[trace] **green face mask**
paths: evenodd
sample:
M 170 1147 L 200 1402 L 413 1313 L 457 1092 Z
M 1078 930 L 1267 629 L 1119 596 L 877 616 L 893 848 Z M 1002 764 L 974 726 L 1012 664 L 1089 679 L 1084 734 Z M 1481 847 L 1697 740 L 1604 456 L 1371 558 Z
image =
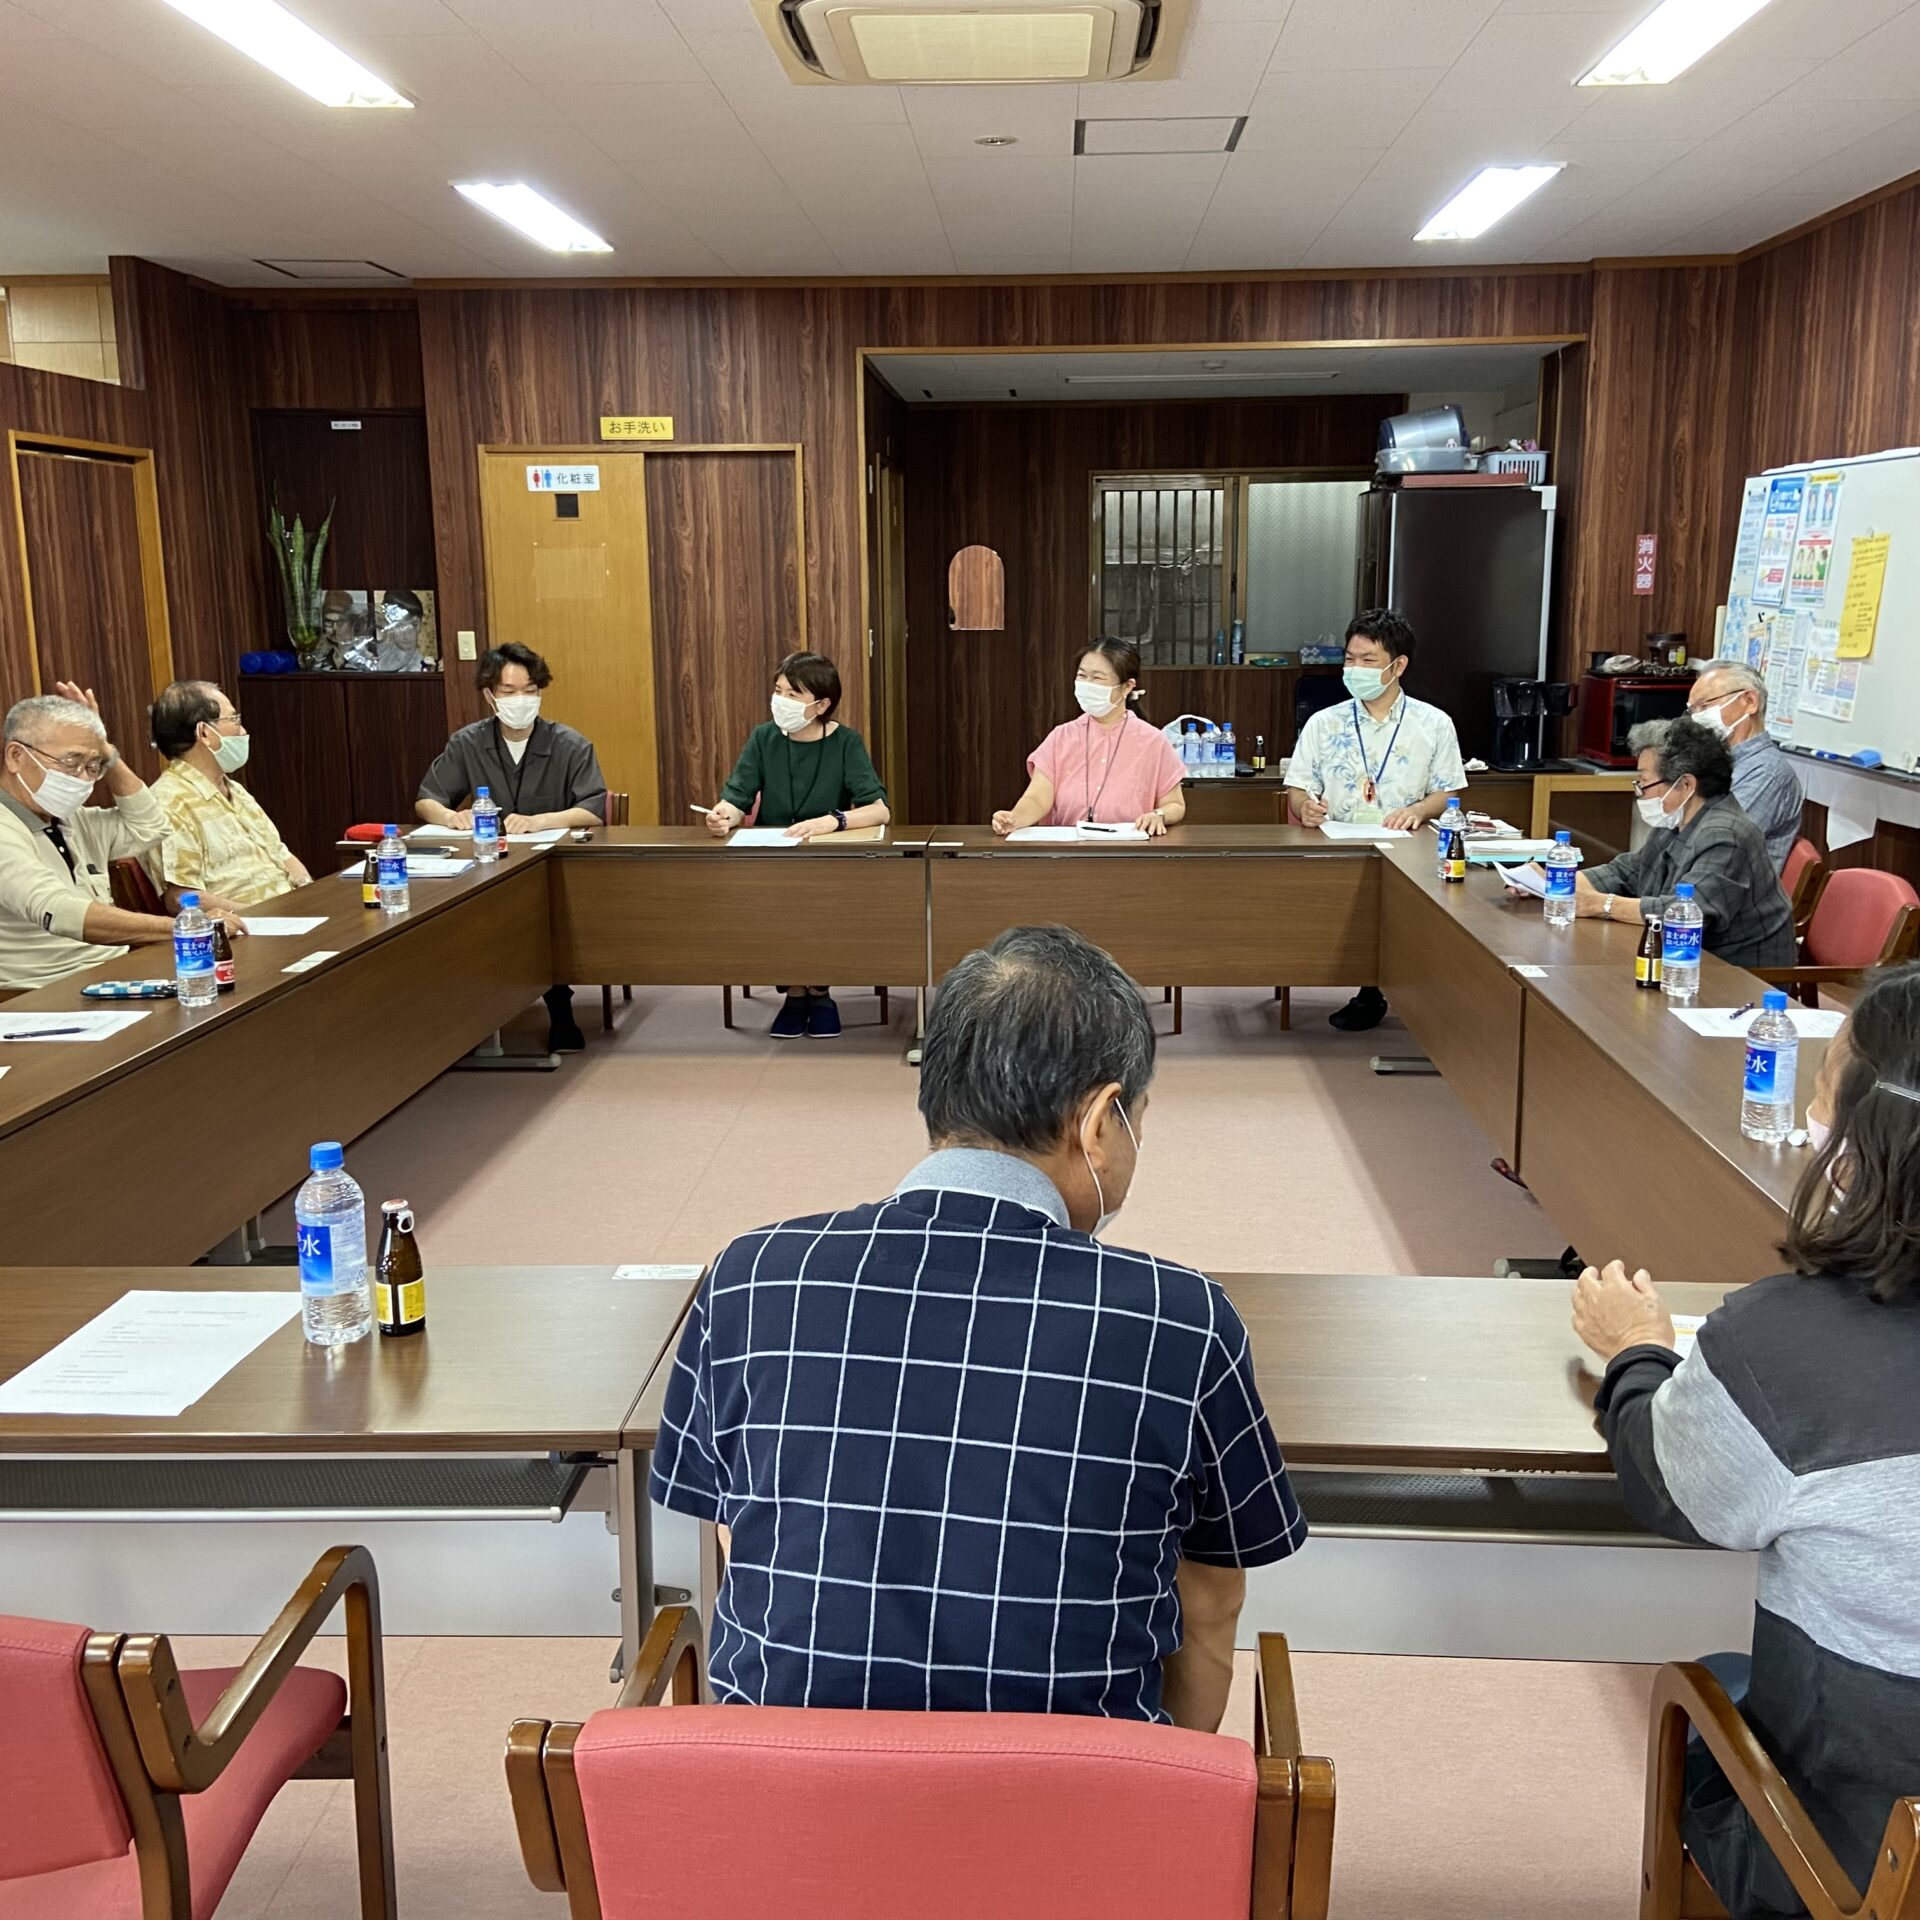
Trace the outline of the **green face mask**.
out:
M 1352 697 L 1364 703 L 1377 699 L 1385 692 L 1391 683 L 1388 673 L 1383 669 L 1361 666 L 1350 666 L 1344 669 L 1343 679 L 1346 689 Z
M 213 751 L 216 764 L 223 773 L 231 775 L 245 766 L 250 754 L 250 735 L 244 732 L 235 736 L 221 735 Z

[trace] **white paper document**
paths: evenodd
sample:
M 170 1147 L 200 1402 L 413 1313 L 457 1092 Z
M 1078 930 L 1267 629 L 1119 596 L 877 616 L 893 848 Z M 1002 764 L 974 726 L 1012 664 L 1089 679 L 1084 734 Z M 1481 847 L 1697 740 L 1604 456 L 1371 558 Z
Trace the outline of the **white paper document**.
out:
M 473 837 L 470 829 L 454 828 L 425 823 L 411 830 L 405 837 L 409 841 L 453 842 L 470 845 Z M 555 844 L 565 837 L 566 828 L 527 833 L 502 833 L 505 844 L 541 846 Z
M 410 841 L 470 841 L 472 830 L 427 823 L 411 828 L 404 837 Z
M 1346 842 L 1375 842 L 1408 838 L 1412 836 L 1407 830 L 1390 828 L 1380 824 L 1360 824 L 1329 821 L 1323 823 L 1319 829 L 1323 835 L 1331 840 Z
M 1097 824 L 1077 823 L 1064 826 L 1035 826 L 1017 829 L 1006 837 L 1011 844 L 1074 844 L 1091 845 L 1144 842 L 1150 837 L 1144 830 L 1130 823 Z
M 270 1293 L 131 1291 L 40 1358 L 0 1385 L 0 1414 L 98 1414 L 175 1418 L 300 1312 L 299 1294 L 291 1288 Z
M 1700 1329 L 1704 1323 L 1705 1316 L 1685 1315 L 1671 1315 L 1676 1341 L 1676 1348 L 1683 1359 L 1691 1353 Z
M 149 1009 L 120 1011 L 83 1011 L 40 1014 L 0 1014 L 0 1042 L 100 1042 L 147 1017 Z
M 282 969 L 283 974 L 302 974 L 310 971 L 336 956 L 335 950 L 317 950 L 307 954 Z
M 612 1277 L 619 1279 L 659 1280 L 691 1282 L 700 1278 L 705 1270 L 700 1264 L 659 1264 L 636 1263 L 617 1266 Z
M 553 845 L 564 839 L 567 829 L 561 828 L 535 832 L 508 834 L 503 837 L 508 845 L 542 846 Z
M 242 920 L 248 934 L 259 937 L 295 937 L 309 933 L 326 923 L 324 916 L 275 918 L 249 916 Z
M 475 864 L 470 857 L 463 858 L 450 855 L 413 853 L 408 855 L 407 866 L 410 879 L 453 877 L 467 870 Z M 360 879 L 364 870 L 364 862 L 341 870 L 341 878 Z
M 778 828 L 742 827 L 734 830 L 726 842 L 730 847 L 767 848 L 794 848 L 805 844 L 800 839 L 788 837 L 787 830 Z
M 1546 875 L 1537 863 L 1529 862 L 1524 864 L 1503 869 L 1500 876 L 1506 887 L 1513 891 L 1544 899 L 1546 894 Z
M 1759 1014 L 1759 1008 L 1735 1009 L 1675 1007 L 1669 1010 L 1698 1034 L 1715 1038 L 1744 1038 L 1748 1029 Z M 1790 1006 L 1788 1011 L 1800 1039 L 1827 1039 L 1837 1034 L 1845 1016 L 1841 1011 Z
M 1077 842 L 1079 836 L 1076 828 L 1072 826 L 1031 826 L 1016 829 L 1006 836 L 1010 844 L 1071 844 Z
M 1486 840 L 1468 839 L 1466 857 L 1470 864 L 1493 865 L 1542 860 L 1548 856 L 1556 843 L 1551 840 L 1538 840 L 1515 837 Z

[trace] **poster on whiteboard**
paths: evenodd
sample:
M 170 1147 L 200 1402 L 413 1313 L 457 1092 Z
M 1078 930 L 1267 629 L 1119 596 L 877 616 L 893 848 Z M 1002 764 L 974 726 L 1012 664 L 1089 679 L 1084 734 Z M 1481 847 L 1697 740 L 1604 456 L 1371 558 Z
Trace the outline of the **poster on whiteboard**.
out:
M 1756 604 L 1775 607 L 1785 604 L 1807 485 L 1805 475 L 1783 475 L 1772 479 L 1760 539 L 1752 597 Z
M 1770 488 L 1765 477 L 1754 477 L 1745 482 L 1733 564 L 1731 594 L 1744 604 L 1751 591 L 1758 563 L 1761 537 Z M 1732 599 L 1730 599 L 1728 626 L 1732 626 Z

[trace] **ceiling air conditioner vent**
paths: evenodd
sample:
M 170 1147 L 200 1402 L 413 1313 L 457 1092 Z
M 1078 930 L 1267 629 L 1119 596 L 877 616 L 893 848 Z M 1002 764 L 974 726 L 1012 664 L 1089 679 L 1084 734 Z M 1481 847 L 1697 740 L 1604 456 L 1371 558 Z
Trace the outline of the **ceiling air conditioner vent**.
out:
M 937 85 L 1062 83 L 1160 77 L 1171 67 L 1172 41 L 1169 17 L 1183 9 L 1188 0 L 756 0 L 756 7 L 788 72 L 797 80 L 840 85 Z

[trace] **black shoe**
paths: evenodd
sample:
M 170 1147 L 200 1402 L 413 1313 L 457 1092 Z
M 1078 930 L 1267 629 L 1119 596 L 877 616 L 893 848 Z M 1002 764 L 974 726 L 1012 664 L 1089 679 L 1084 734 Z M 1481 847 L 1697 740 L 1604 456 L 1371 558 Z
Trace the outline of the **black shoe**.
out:
M 584 1036 L 576 1022 L 570 1019 L 563 1022 L 554 1022 L 549 1025 L 548 1051 L 552 1053 L 583 1053 L 586 1047 Z
M 1388 1009 L 1387 1000 L 1378 987 L 1364 987 L 1346 1006 L 1329 1016 L 1329 1023 L 1337 1029 L 1349 1032 L 1361 1032 L 1375 1029 L 1384 1019 Z
M 808 1033 L 811 1004 L 807 997 L 788 996 L 769 1029 L 770 1037 L 785 1039 L 803 1037 Z
M 807 1029 L 808 1037 L 820 1039 L 838 1037 L 842 1034 L 842 1021 L 837 1005 L 830 996 L 821 996 L 811 1001 Z

